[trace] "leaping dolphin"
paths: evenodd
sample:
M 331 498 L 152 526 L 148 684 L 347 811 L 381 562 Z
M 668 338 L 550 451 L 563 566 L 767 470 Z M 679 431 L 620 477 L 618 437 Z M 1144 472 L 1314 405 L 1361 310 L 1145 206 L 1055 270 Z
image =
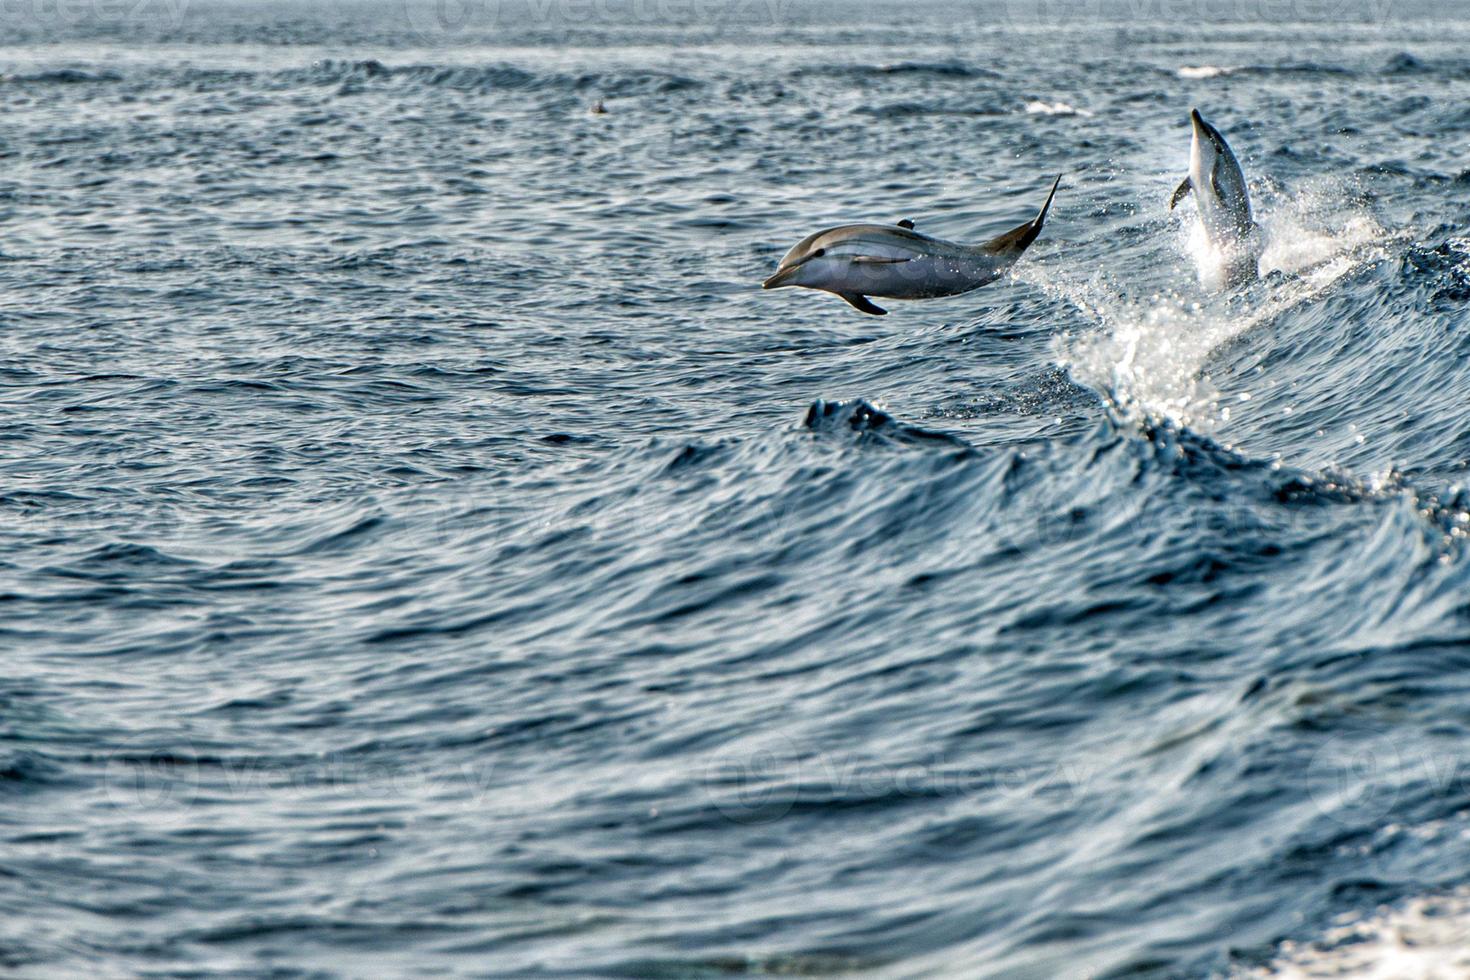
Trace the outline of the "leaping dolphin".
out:
M 1196 108 L 1191 113 L 1193 128 L 1189 174 L 1173 193 L 1169 205 L 1172 211 L 1192 189 L 1208 240 L 1226 259 L 1228 283 L 1236 285 L 1255 279 L 1261 244 L 1257 226 L 1254 221 L 1244 175 L 1234 154 L 1219 131 L 1204 119 Z
M 990 283 L 1007 271 L 1039 234 L 1060 180 L 1058 176 L 1036 218 L 980 245 L 964 245 L 933 238 L 913 230 L 913 222 L 905 219 L 894 226 L 870 224 L 845 225 L 808 236 L 787 252 L 775 273 L 762 284 L 765 289 L 798 286 L 832 292 L 863 313 L 882 316 L 888 312 L 869 301 L 868 295 L 897 299 L 920 299 L 959 295 Z

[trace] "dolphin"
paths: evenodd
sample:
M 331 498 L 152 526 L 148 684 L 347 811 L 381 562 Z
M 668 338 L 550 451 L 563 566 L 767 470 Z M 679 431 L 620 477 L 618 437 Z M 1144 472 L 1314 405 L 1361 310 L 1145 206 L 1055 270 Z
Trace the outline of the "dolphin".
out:
M 1208 240 L 1228 260 L 1227 279 L 1232 286 L 1256 279 L 1260 247 L 1258 228 L 1254 221 L 1244 175 L 1234 154 L 1220 132 L 1204 119 L 1196 108 L 1191 110 L 1193 130 L 1190 159 L 1190 172 L 1173 193 L 1168 207 L 1173 210 L 1192 190 Z
M 836 227 L 808 236 L 788 251 L 779 263 L 777 271 L 763 283 L 763 289 L 797 286 L 833 292 L 861 312 L 880 316 L 888 312 L 869 301 L 869 295 L 898 299 L 921 299 L 957 295 L 979 288 L 1001 277 L 1039 235 L 1061 178 L 1057 177 L 1037 217 L 980 245 L 964 245 L 937 239 L 914 231 L 913 221 L 905 219 L 896 225 L 859 224 Z

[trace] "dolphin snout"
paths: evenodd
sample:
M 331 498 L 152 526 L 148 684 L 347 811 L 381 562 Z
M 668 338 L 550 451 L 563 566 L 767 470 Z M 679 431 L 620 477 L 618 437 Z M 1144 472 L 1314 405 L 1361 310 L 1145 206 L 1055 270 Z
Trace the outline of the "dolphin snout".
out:
M 1193 134 L 1195 139 L 1201 142 L 1207 143 L 1213 147 L 1218 154 L 1226 151 L 1224 139 L 1214 127 L 1202 117 L 1197 108 L 1191 110 L 1191 121 L 1193 125 Z
M 789 284 L 789 280 L 795 275 L 800 266 L 796 265 L 792 265 L 780 269 L 774 274 L 763 282 L 763 289 L 769 289 L 778 288 Z

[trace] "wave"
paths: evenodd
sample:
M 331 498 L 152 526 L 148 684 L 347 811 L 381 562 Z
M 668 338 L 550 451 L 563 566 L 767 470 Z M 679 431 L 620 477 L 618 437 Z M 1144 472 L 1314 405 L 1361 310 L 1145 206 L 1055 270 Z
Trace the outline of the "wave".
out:
M 929 76 L 939 78 L 971 79 L 976 78 L 1002 78 L 1001 74 L 995 71 L 954 61 L 936 62 L 923 62 L 906 61 L 897 63 L 875 64 L 831 64 L 803 67 L 792 72 L 790 77 L 797 78 L 811 76 L 864 79 L 898 76 Z
M 669 72 L 643 70 L 566 73 L 540 73 L 505 64 L 476 66 L 417 64 L 393 67 L 372 59 L 355 61 L 327 59 L 313 63 L 309 68 L 288 70 L 272 76 L 274 81 L 286 85 L 338 85 L 373 82 L 407 84 L 464 91 L 524 90 L 542 91 L 589 92 L 609 97 L 662 94 L 695 89 L 704 85 L 700 80 Z
M 459 89 L 517 89 L 535 86 L 541 80 L 536 74 L 510 66 L 455 66 L 413 65 L 393 68 L 375 60 L 345 61 L 328 59 L 316 62 L 306 69 L 295 69 L 282 72 L 279 77 L 288 83 L 322 84 L 326 85 L 374 79 L 406 79 L 429 86 Z
M 1452 304 L 1470 302 L 1470 239 L 1451 238 L 1435 246 L 1412 246 L 1405 255 L 1405 263 L 1421 274 L 1431 279 L 1435 285 L 1434 300 Z
M 1304 76 L 1323 75 L 1341 77 L 1354 77 L 1364 73 L 1358 69 L 1343 65 L 1312 61 L 1275 64 L 1231 65 L 1204 64 L 1179 66 L 1170 73 L 1184 80 L 1204 80 L 1232 76 Z M 1440 69 L 1425 64 L 1407 54 L 1400 54 L 1389 61 L 1383 70 L 1388 74 L 1436 72 Z
M 29 74 L 0 74 L 0 83 L 20 86 L 33 85 L 64 85 L 109 83 L 121 81 L 123 76 L 115 72 L 106 70 L 92 71 L 69 68 L 64 68 Z
M 1470 71 L 1470 64 L 1460 59 L 1427 61 L 1407 52 L 1401 52 L 1388 59 L 1381 71 L 1386 75 L 1440 75 L 1456 78 L 1464 78 Z
M 0 754 L 0 795 L 18 794 L 74 781 L 67 776 L 64 767 L 44 753 L 33 751 L 7 751 Z
M 846 433 L 891 444 L 928 445 L 940 444 L 961 448 L 970 448 L 963 440 L 946 433 L 929 430 L 899 422 L 886 412 L 864 400 L 830 402 L 819 399 L 810 406 L 803 422 L 805 427 L 815 432 Z
M 1008 110 L 997 104 L 975 104 L 967 100 L 962 103 L 934 103 L 906 101 L 883 105 L 869 106 L 862 106 L 856 109 L 856 113 L 882 119 L 892 119 L 921 116 L 1003 116 L 1009 114 Z
M 1339 65 L 1316 62 L 1294 62 L 1275 65 L 1255 65 L 1242 68 L 1238 72 L 1253 75 L 1306 75 L 1353 76 L 1359 74 L 1354 69 Z

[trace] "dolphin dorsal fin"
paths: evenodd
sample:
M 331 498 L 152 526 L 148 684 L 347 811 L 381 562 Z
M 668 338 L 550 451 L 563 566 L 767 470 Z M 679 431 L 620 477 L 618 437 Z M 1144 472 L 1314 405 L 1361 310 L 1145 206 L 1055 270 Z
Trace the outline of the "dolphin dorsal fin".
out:
M 1041 231 L 1061 179 L 1061 175 L 1057 176 L 1046 200 L 1035 218 L 983 244 L 980 249 L 993 254 L 1013 253 L 1017 256 L 1034 241 Z
M 914 220 L 907 218 L 898 221 L 896 226 L 909 230 L 913 230 L 915 226 Z

